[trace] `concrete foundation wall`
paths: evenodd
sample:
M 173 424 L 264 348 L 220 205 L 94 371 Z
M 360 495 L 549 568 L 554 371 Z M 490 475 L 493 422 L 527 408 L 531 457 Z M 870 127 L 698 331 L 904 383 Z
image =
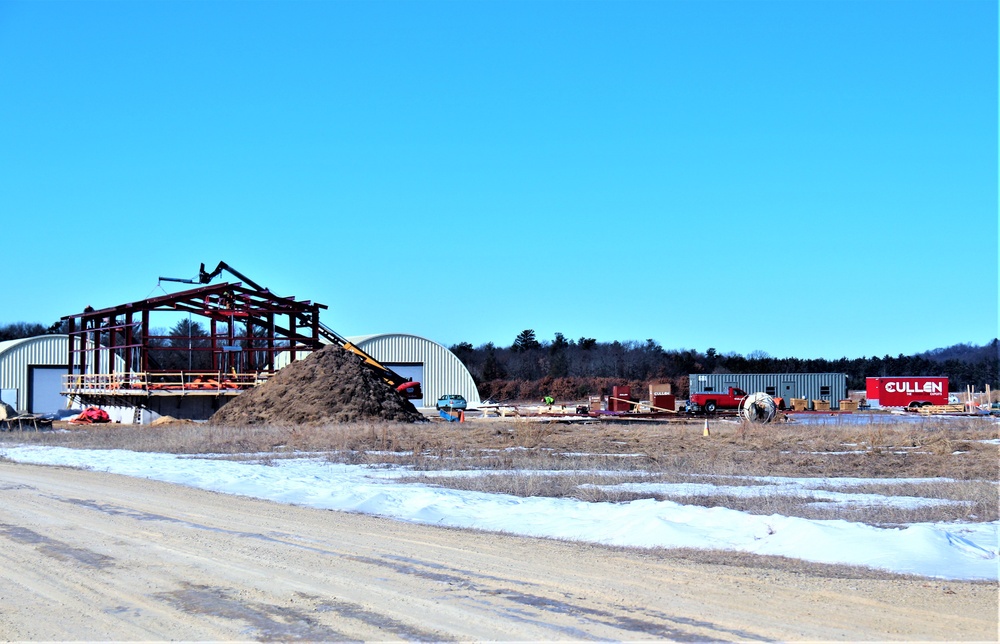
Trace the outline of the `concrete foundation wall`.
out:
M 147 406 L 150 410 L 161 416 L 171 416 L 179 419 L 206 420 L 226 403 L 233 399 L 233 396 L 151 396 L 148 401 Z

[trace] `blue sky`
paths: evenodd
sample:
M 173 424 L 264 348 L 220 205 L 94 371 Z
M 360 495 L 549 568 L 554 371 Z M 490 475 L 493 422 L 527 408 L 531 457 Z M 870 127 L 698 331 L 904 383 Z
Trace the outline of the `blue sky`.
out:
M 4 294 L 0 322 L 51 322 L 62 316 L 160 294 L 158 276 L 190 277 L 222 260 L 278 293 L 326 303 L 324 322 L 344 335 L 405 331 L 441 342 L 509 345 L 523 328 L 548 341 L 556 333 L 605 341 L 653 338 L 665 347 L 827 358 L 908 353 L 965 342 L 983 344 L 998 334 L 997 2 L 921 2 L 662 2 L 0 2 L 0 213 L 2 217 Z

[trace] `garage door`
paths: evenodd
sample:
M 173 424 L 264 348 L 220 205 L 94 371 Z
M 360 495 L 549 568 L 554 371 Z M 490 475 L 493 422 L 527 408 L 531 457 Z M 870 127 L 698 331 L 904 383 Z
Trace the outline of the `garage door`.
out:
M 28 392 L 29 404 L 29 412 L 39 414 L 53 413 L 66 408 L 68 399 L 60 394 L 62 378 L 67 372 L 66 367 L 28 366 L 30 387 Z

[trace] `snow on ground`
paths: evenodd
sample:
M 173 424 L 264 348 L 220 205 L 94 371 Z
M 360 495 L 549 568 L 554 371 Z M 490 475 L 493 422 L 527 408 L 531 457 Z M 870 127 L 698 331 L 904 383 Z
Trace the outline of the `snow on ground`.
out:
M 572 499 L 532 498 L 454 490 L 395 480 L 406 469 L 334 464 L 315 458 L 275 460 L 267 464 L 119 450 L 78 450 L 66 448 L 25 446 L 0 448 L 0 456 L 19 462 L 81 467 L 316 508 L 361 512 L 414 522 L 624 546 L 712 548 L 789 557 L 824 563 L 857 565 L 947 579 L 998 579 L 998 522 L 983 524 L 917 524 L 901 529 L 887 529 L 839 520 L 811 520 L 777 515 L 760 516 L 723 508 L 709 508 L 648 499 L 625 503 L 588 503 Z
M 587 486 L 607 491 L 616 490 L 676 497 L 724 495 L 750 498 L 763 497 L 798 497 L 828 507 L 831 503 L 846 505 L 874 505 L 909 509 L 928 506 L 954 504 L 964 502 L 942 499 L 905 496 L 889 496 L 877 494 L 842 492 L 815 489 L 824 479 L 814 479 L 810 481 L 792 480 L 758 485 L 736 486 L 695 483 L 626 483 L 610 485 L 599 485 Z

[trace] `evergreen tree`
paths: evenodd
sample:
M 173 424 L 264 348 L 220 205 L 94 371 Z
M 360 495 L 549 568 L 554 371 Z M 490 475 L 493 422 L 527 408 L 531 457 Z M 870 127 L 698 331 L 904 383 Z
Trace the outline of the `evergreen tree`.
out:
M 173 368 L 183 370 L 206 371 L 212 369 L 212 358 L 208 334 L 199 322 L 194 321 L 184 318 L 171 328 L 167 345 L 172 351 L 168 360 L 170 364 L 167 368 Z
M 485 357 L 482 376 L 483 381 L 500 380 L 506 378 L 506 373 L 502 365 L 498 362 L 496 354 L 496 347 L 491 343 L 487 343 L 483 348 L 485 351 Z
M 457 357 L 464 362 L 466 362 L 466 358 L 470 357 L 474 352 L 475 350 L 472 344 L 468 342 L 461 342 L 450 347 L 450 351 Z
M 569 361 L 564 352 L 560 351 L 553 355 L 549 363 L 548 374 L 551 377 L 557 378 L 566 377 L 569 375 Z
M 540 348 L 541 344 L 537 340 L 534 330 L 530 329 L 526 329 L 517 335 L 511 348 L 513 351 L 518 352 L 528 351 Z

